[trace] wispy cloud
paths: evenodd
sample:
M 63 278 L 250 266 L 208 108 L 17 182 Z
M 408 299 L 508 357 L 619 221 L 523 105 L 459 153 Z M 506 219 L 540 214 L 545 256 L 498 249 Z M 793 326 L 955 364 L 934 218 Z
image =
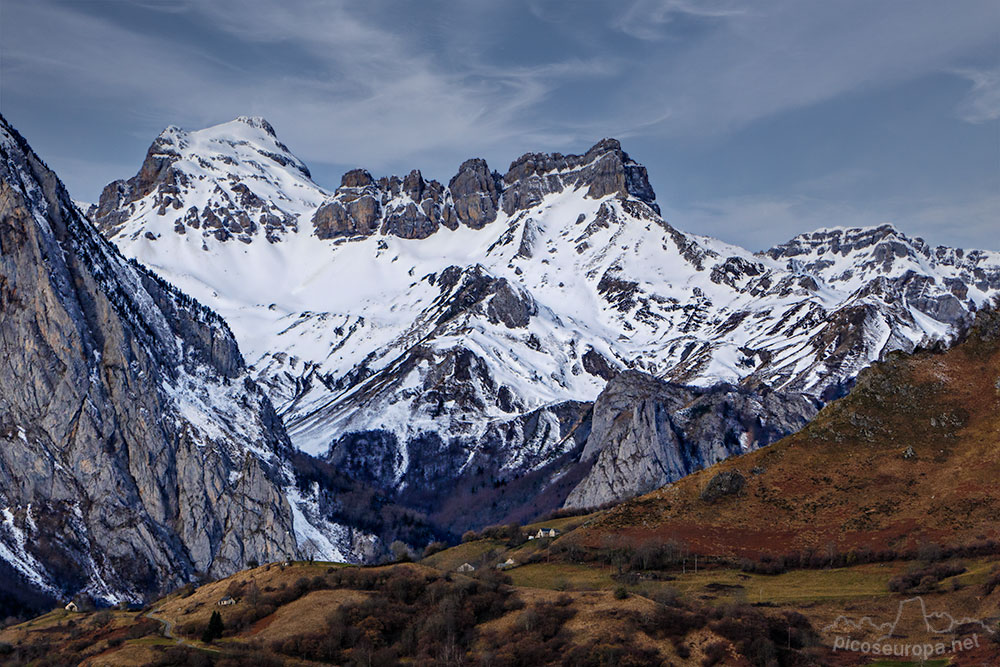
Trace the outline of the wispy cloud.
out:
M 612 40 L 590 39 L 566 53 L 552 47 L 545 58 L 517 64 L 493 62 L 474 45 L 492 44 L 502 51 L 540 50 L 516 32 L 494 35 L 491 24 L 499 10 L 474 1 L 447 15 L 454 24 L 427 39 L 428 23 L 419 11 L 410 11 L 418 25 L 413 31 L 370 18 L 354 3 L 307 0 L 212 0 L 145 1 L 141 4 L 225 37 L 215 49 L 211 32 L 196 46 L 153 22 L 124 24 L 92 11 L 115 3 L 63 4 L 42 1 L 6 4 L 3 43 L 5 88 L 43 95 L 60 88 L 78 99 L 122 99 L 134 115 L 152 114 L 174 124 L 214 122 L 249 111 L 267 114 L 306 158 L 330 161 L 378 163 L 473 145 L 487 151 L 517 136 L 542 141 L 541 149 L 578 128 L 604 133 L 678 135 L 730 132 L 763 117 L 828 100 L 881 82 L 903 80 L 946 67 L 962 47 L 995 38 L 995 28 L 969 8 L 976 0 L 960 12 L 942 9 L 938 3 L 871 3 L 861 0 L 821 5 L 780 0 L 747 5 L 726 0 L 637 0 L 610 20 L 615 28 L 644 42 L 625 57 Z M 997 109 L 997 72 L 968 70 L 974 89 L 962 112 L 966 119 L 990 119 Z M 665 44 L 658 40 L 679 17 L 715 19 L 715 24 Z M 545 3 L 545 15 L 580 21 L 575 5 L 556 0 Z M 236 54 L 227 48 L 231 42 L 246 47 Z M 568 84 L 574 92 L 557 96 Z M 577 136 L 575 142 L 598 138 Z
M 983 123 L 1000 119 L 1000 68 L 989 70 L 959 70 L 955 72 L 972 83 L 972 87 L 965 99 L 958 106 L 959 117 L 970 123 Z
M 768 149 L 742 142 L 770 119 L 786 118 L 846 100 L 952 72 L 969 80 L 968 96 L 948 102 L 958 110 L 951 122 L 965 134 L 982 131 L 962 124 L 995 121 L 1000 117 L 1000 73 L 984 56 L 994 48 L 999 17 L 994 0 L 965 0 L 960 11 L 935 0 L 844 0 L 834 3 L 769 0 L 745 4 L 729 0 L 633 0 L 625 4 L 563 0 L 352 2 L 341 0 L 141 0 L 127 3 L 66 0 L 0 1 L 0 104 L 41 148 L 45 147 L 77 196 L 94 197 L 109 180 L 130 175 L 154 134 L 169 123 L 196 129 L 246 113 L 266 115 L 287 145 L 311 165 L 324 185 L 335 185 L 341 169 L 361 165 L 380 173 L 421 166 L 431 176 L 446 179 L 467 156 L 487 157 L 496 169 L 527 150 L 581 151 L 605 135 L 627 139 L 626 150 L 647 162 L 658 192 L 711 201 L 683 206 L 691 227 L 703 226 L 734 240 L 748 229 L 780 229 L 782 233 L 840 217 L 873 223 L 904 210 L 899 191 L 885 192 L 879 214 L 860 213 L 859 194 L 876 190 L 885 166 L 856 163 L 869 147 L 847 141 L 824 183 L 803 188 L 794 164 L 769 161 L 771 196 L 740 199 L 762 188 L 729 181 L 725 167 L 701 159 L 698 192 L 718 195 L 687 194 L 657 180 L 663 173 L 687 176 L 684 158 L 717 151 L 720 159 L 745 164 L 738 172 L 756 172 Z M 898 130 L 893 118 L 856 118 L 856 127 L 880 123 Z M 959 198 L 942 186 L 937 206 Z M 970 160 L 965 170 L 983 172 L 982 163 Z M 898 164 L 898 173 L 919 169 L 919 164 Z M 955 95 L 954 86 L 941 85 L 942 95 Z M 86 169 L 88 151 L 98 166 Z M 827 131 L 817 123 L 813 137 Z
M 254 57 L 287 62 L 292 66 L 269 68 L 184 44 L 172 34 L 113 23 L 70 6 L 56 6 L 43 2 L 14 5 L 6 16 L 27 31 L 4 31 L 4 85 L 42 96 L 102 97 L 126 106 L 140 119 L 148 113 L 160 119 L 160 126 L 170 123 L 194 126 L 220 122 L 242 113 L 263 113 L 278 127 L 283 139 L 307 160 L 376 167 L 421 155 L 494 148 L 515 136 L 531 137 L 545 148 L 567 136 L 533 112 L 561 83 L 583 78 L 602 78 L 615 74 L 612 58 L 582 58 L 576 55 L 525 66 L 501 67 L 470 59 L 450 66 L 406 33 L 390 31 L 351 12 L 351 4 L 299 0 L 277 3 L 258 0 L 198 2 L 192 0 L 170 4 L 170 11 L 258 51 Z
M 616 28 L 636 39 L 652 41 L 666 39 L 668 26 L 681 16 L 718 19 L 742 15 L 746 12 L 746 6 L 725 0 L 705 0 L 701 1 L 683 0 L 636 0 L 613 22 Z
M 301 0 L 279 3 L 256 0 L 222 0 L 210 3 L 191 2 L 191 9 L 218 27 L 243 40 L 289 45 L 308 52 L 318 71 L 285 79 L 277 84 L 293 99 L 307 95 L 307 104 L 295 108 L 290 122 L 316 131 L 311 121 L 331 129 L 331 141 L 323 142 L 327 160 L 375 164 L 428 152 L 453 150 L 471 145 L 490 148 L 516 135 L 544 136 L 546 123 L 538 123 L 529 112 L 539 106 L 561 82 L 582 78 L 606 77 L 616 73 L 612 58 L 582 58 L 576 55 L 525 66 L 495 66 L 470 53 L 459 63 L 448 63 L 409 32 L 395 32 L 351 12 L 353 4 Z M 309 140 L 314 154 L 319 147 L 314 135 Z
M 853 0 L 832 3 L 809 3 L 790 1 L 754 3 L 752 12 L 730 13 L 716 29 L 704 31 L 663 60 L 659 67 L 643 70 L 636 85 L 650 92 L 649 103 L 671 104 L 676 113 L 662 131 L 669 134 L 730 132 L 765 117 L 821 103 L 842 96 L 931 75 L 959 61 L 963 55 L 996 43 L 997 22 L 983 19 L 997 12 L 991 2 L 970 2 L 960 11 L 949 11 L 939 3 L 890 1 L 875 3 Z M 646 16 L 642 24 L 657 29 L 656 14 Z M 669 19 L 673 3 L 656 3 Z

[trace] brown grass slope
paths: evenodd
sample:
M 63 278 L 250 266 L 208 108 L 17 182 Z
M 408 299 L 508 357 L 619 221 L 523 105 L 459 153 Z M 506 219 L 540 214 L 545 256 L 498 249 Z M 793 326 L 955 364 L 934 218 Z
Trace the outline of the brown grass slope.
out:
M 491 664 L 510 667 L 569 664 L 663 665 L 675 661 L 683 633 L 672 641 L 655 622 L 659 604 L 638 596 L 622 598 L 607 591 L 560 591 L 514 588 L 506 577 L 487 567 L 473 577 L 448 574 L 421 564 L 408 563 L 369 568 L 338 567 L 327 563 L 295 563 L 288 566 L 261 566 L 197 588 L 186 586 L 151 606 L 151 618 L 140 612 L 103 612 L 71 613 L 59 610 L 0 631 L 0 664 L 46 666 L 201 665 L 205 666 L 346 664 L 355 665 L 462 665 Z M 710 644 L 721 641 L 704 620 L 684 642 L 686 653 L 700 657 Z M 199 639 L 213 612 L 221 613 L 224 634 L 209 644 Z M 236 604 L 220 608 L 217 600 L 234 593 Z
M 963 545 L 1000 537 L 1000 365 L 1000 313 L 982 311 L 964 341 L 946 352 L 921 351 L 911 355 L 897 354 L 863 372 L 851 394 L 827 406 L 807 428 L 769 447 L 729 460 L 615 508 L 573 537 L 584 544 L 598 546 L 612 535 L 636 540 L 674 539 L 703 554 L 754 557 L 791 551 L 873 549 L 915 549 L 924 544 Z M 700 497 L 712 477 L 726 471 L 738 471 L 746 481 L 740 493 L 708 502 Z

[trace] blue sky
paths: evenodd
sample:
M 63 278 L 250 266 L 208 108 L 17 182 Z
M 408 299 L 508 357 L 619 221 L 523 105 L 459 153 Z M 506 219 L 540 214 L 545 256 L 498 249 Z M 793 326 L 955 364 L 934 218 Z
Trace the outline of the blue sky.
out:
M 512 159 L 527 151 L 581 152 L 604 136 L 616 136 L 633 157 L 647 166 L 665 217 L 677 227 L 759 249 L 822 226 L 892 223 L 933 243 L 1000 250 L 1000 2 L 856 0 L 823 1 L 633 0 L 452 0 L 342 2 L 235 0 L 0 0 L 0 109 L 64 179 L 75 197 L 93 201 L 108 181 L 134 175 L 153 137 L 169 123 L 195 129 L 251 113 L 269 118 L 283 141 L 311 167 L 316 182 L 333 189 L 345 170 L 362 165 L 377 175 L 421 169 L 425 175 L 447 182 L 463 159 L 478 156 L 503 173 Z

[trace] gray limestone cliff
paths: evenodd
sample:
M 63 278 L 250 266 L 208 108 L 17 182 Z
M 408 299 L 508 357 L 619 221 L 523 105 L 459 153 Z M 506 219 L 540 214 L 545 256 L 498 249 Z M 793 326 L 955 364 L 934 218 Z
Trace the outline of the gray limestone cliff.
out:
M 765 446 L 802 428 L 818 412 L 819 402 L 805 395 L 768 391 L 760 392 L 724 385 L 702 389 L 668 383 L 641 372 L 629 370 L 613 377 L 594 403 L 592 429 L 581 457 L 583 462 L 593 462 L 590 471 L 568 496 L 566 507 L 591 507 L 645 493 L 730 457 Z
M 283 491 L 289 480 L 282 463 L 290 445 L 271 404 L 247 373 L 234 338 L 221 318 L 137 265 L 126 261 L 79 213 L 60 181 L 32 151 L 24 139 L 0 116 L 0 509 L 0 556 L 24 583 L 57 597 L 82 592 L 111 601 L 144 599 L 204 573 L 225 576 L 253 560 L 266 561 L 296 553 L 291 511 Z
M 645 203 L 659 213 L 659 209 L 655 202 L 655 195 L 649 182 L 646 168 L 633 161 L 622 149 L 619 140 L 608 138 L 600 141 L 582 155 L 563 155 L 559 153 L 528 153 L 515 160 L 504 177 L 503 210 L 509 214 L 537 205 L 546 194 L 569 188 L 586 188 L 586 196 L 597 199 L 614 194 L 624 198 L 633 197 Z

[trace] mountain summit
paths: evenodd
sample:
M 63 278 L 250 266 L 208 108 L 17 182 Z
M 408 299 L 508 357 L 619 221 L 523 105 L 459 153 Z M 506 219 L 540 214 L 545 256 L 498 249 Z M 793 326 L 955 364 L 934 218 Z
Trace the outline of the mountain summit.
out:
M 223 242 L 234 239 L 247 243 L 259 235 L 274 243 L 284 233 L 295 228 L 301 215 L 315 208 L 322 200 L 324 192 L 313 183 L 308 168 L 277 139 L 274 129 L 264 118 L 242 116 L 233 121 L 195 132 L 188 132 L 174 126 L 166 128 L 151 145 L 140 170 L 132 179 L 116 181 L 105 187 L 98 204 L 89 213 L 105 234 L 112 236 L 122 232 L 128 221 L 153 213 L 162 221 L 169 220 L 174 234 L 190 233 Z

